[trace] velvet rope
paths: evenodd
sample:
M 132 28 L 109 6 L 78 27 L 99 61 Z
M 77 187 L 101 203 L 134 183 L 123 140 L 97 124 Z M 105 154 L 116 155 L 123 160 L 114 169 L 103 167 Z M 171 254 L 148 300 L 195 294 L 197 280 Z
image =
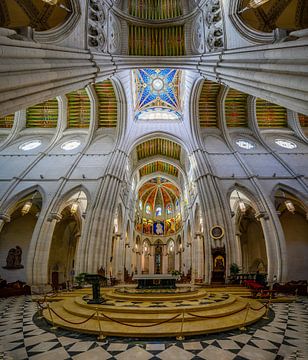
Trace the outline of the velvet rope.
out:
M 101 315 L 110 320 L 120 324 L 122 325 L 134 327 L 151 327 L 163 324 L 173 320 L 179 317 L 182 314 L 177 314 L 177 315 L 169 319 L 161 321 L 161 322 L 153 324 L 147 325 L 136 325 L 124 323 L 120 321 L 113 319 L 106 315 L 102 313 L 101 314 Z
M 66 322 L 74 325 L 78 325 L 83 324 L 90 320 L 92 318 L 93 318 L 96 313 L 95 312 L 86 319 L 80 322 L 73 322 L 65 319 L 57 313 L 50 307 L 48 305 L 49 310 L 51 311 L 62 320 Z

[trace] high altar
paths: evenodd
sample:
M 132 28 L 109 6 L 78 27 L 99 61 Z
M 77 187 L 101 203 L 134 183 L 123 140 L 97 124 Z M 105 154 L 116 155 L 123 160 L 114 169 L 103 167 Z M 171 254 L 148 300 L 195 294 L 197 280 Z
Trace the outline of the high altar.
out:
M 133 280 L 137 280 L 138 284 L 137 289 L 155 289 L 164 288 L 175 289 L 176 287 L 176 281 L 178 277 L 174 275 L 168 274 L 146 274 L 142 275 L 134 275 Z

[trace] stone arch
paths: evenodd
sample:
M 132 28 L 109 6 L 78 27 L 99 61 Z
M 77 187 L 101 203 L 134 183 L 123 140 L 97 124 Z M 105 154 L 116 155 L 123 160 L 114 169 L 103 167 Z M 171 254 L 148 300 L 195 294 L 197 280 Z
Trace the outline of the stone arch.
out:
M 258 43 L 270 43 L 274 42 L 274 33 L 273 31 L 269 33 L 263 32 L 256 29 L 246 24 L 239 12 L 240 7 L 244 0 L 235 0 L 229 2 L 229 6 L 228 11 L 229 18 L 234 27 L 241 35 L 244 38 L 251 42 Z
M 77 25 L 81 17 L 81 9 L 79 0 L 75 1 L 75 0 L 68 0 L 70 12 L 65 21 L 50 29 L 43 31 L 34 31 L 34 39 L 41 43 L 47 43 L 53 44 L 58 43 L 64 40 L 73 32 Z
M 91 196 L 89 191 L 84 185 L 80 184 L 70 189 L 61 195 L 61 196 L 55 203 L 52 208 L 52 213 L 61 213 L 64 208 L 65 207 L 69 204 L 70 204 L 76 199 L 71 199 L 73 195 L 83 192 L 86 196 L 87 205 L 85 210 L 89 209 L 91 206 Z
M 231 188 L 229 189 L 228 196 L 233 217 L 233 224 L 235 232 L 235 240 L 231 250 L 235 253 L 233 257 L 238 264 L 242 271 L 247 273 L 261 271 L 258 268 L 258 264 L 262 264 L 262 272 L 267 274 L 269 262 L 275 260 L 270 258 L 270 256 L 266 239 L 269 235 L 262 223 L 258 220 L 258 216 L 262 211 L 261 203 L 257 197 L 249 190 L 246 187 L 236 184 Z
M 0 224 L 0 263 L 6 266 L 0 268 L 0 276 L 8 282 L 21 281 L 30 283 L 31 279 L 28 278 L 28 272 L 33 256 L 31 252 L 31 245 L 33 241 L 33 236 L 38 222 L 38 218 L 42 209 L 43 201 L 42 195 L 44 192 L 42 188 L 36 185 L 23 190 L 12 196 L 4 205 L 5 212 L 2 216 L 2 220 Z
M 286 274 L 286 281 L 296 280 L 295 281 L 307 279 L 308 275 L 307 253 L 308 249 L 308 244 L 307 235 L 308 231 L 307 214 L 307 208 L 304 197 L 296 190 L 281 184 L 279 184 L 274 188 L 275 192 L 273 193 L 275 208 L 277 212 L 284 236 L 286 250 L 284 258 L 284 262 L 283 266 L 287 269 Z

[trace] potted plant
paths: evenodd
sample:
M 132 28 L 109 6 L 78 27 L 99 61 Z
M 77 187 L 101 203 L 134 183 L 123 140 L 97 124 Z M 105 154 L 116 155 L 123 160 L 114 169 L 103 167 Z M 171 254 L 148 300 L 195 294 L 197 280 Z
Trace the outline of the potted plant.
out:
M 230 274 L 232 275 L 236 275 L 240 272 L 240 268 L 239 267 L 236 263 L 232 263 L 230 266 Z
M 236 275 L 240 272 L 240 268 L 239 267 L 236 263 L 232 263 L 230 266 L 230 279 L 232 283 L 236 283 L 237 282 Z

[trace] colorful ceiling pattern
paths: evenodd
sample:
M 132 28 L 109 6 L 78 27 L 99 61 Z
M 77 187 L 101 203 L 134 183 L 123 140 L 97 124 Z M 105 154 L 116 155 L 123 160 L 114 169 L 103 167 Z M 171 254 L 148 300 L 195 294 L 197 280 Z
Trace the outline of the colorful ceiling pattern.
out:
M 98 83 L 94 85 L 97 95 L 99 103 L 98 114 L 99 112 L 98 127 L 117 127 L 117 100 L 113 86 L 111 80 L 105 80 L 105 81 Z
M 129 23 L 129 43 L 128 45 L 129 55 L 144 56 L 178 56 L 185 55 L 185 40 L 184 25 L 177 26 L 161 27 L 152 27 L 136 26 Z
M 58 102 L 56 98 L 49 100 L 31 107 L 27 108 L 26 115 L 26 127 L 29 128 L 35 127 L 46 128 L 54 128 L 57 126 L 58 114 Z
M 180 91 L 181 70 L 167 68 L 163 69 L 154 69 L 144 68 L 146 69 L 134 70 L 133 73 L 136 119 L 140 118 L 141 114 L 144 112 L 150 113 L 151 112 L 173 112 L 177 118 L 181 118 Z
M 217 108 L 217 99 L 221 86 L 220 84 L 207 80 L 205 80 L 203 85 L 199 99 L 199 122 L 201 127 L 217 127 L 217 121 L 218 117 Z
M 88 128 L 90 123 L 90 115 L 91 111 L 90 100 L 85 89 L 81 89 L 70 93 L 66 95 L 68 100 L 68 109 L 67 107 L 68 115 L 68 128 Z
M 248 127 L 247 108 L 247 100 L 248 94 L 246 94 L 237 90 L 230 88 L 225 99 L 225 113 L 226 123 L 228 127 Z
M 256 114 L 259 127 L 265 128 L 274 127 L 279 128 L 288 126 L 287 121 L 287 112 L 285 108 L 279 105 L 271 103 L 263 99 L 258 98 L 256 101 Z
M 159 155 L 168 157 L 176 160 L 180 160 L 181 154 L 181 146 L 169 140 L 159 138 L 155 138 L 144 142 L 138 145 L 136 149 L 137 155 L 138 160 L 140 160 L 150 157 Z
M 307 28 L 308 18 L 308 2 L 305 0 L 272 0 L 260 6 L 260 7 L 243 12 L 240 16 L 248 26 L 263 32 L 270 32 L 278 28 L 289 30 L 297 30 Z M 242 8 L 247 7 L 249 0 L 244 0 L 240 3 Z
M 143 184 L 139 190 L 138 195 L 139 199 L 141 200 L 144 205 L 150 204 L 152 210 L 161 205 L 164 209 L 170 202 L 175 206 L 176 201 L 180 198 L 180 192 L 177 186 L 171 182 L 164 178 L 160 177 L 156 177 Z
M 139 171 L 140 177 L 141 177 L 157 172 L 165 173 L 171 175 L 175 177 L 178 177 L 178 169 L 174 166 L 165 162 L 160 161 L 156 161 L 146 165 L 142 167 Z
M 182 0 L 171 0 L 173 1 L 167 0 L 128 0 L 128 10 L 130 15 L 144 19 L 153 20 L 157 20 L 168 19 L 180 16 L 183 14 L 182 9 Z
M 44 31 L 55 27 L 65 22 L 70 15 L 69 12 L 59 6 L 53 6 L 41 0 L 0 0 L 0 27 L 3 27 L 13 29 L 30 26 L 37 31 Z M 71 8 L 70 0 L 61 0 L 62 5 L 69 9 Z
M 0 117 L 0 128 L 11 128 L 13 127 L 14 119 L 14 114 L 9 114 L 9 115 L 2 117 Z

